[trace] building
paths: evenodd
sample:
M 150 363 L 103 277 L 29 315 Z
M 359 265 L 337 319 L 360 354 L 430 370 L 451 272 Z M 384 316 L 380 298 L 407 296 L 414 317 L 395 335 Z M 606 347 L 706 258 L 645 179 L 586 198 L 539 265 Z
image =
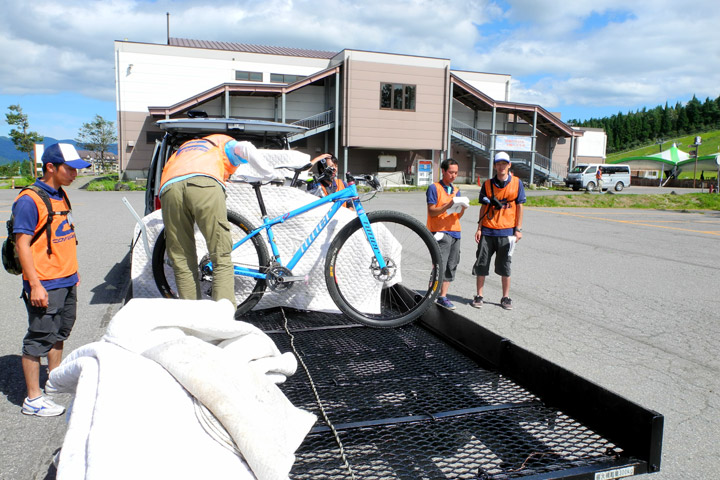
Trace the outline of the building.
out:
M 474 182 L 491 174 L 491 159 L 496 149 L 510 152 L 515 173 L 528 181 L 560 180 L 566 173 L 578 139 L 584 133 L 569 126 L 541 106 L 511 102 L 511 75 L 453 70 L 449 59 L 383 53 L 347 49 L 337 52 L 170 38 L 167 45 L 116 41 L 115 49 L 120 168 L 126 178 L 144 177 L 156 142 L 163 134 L 154 122 L 163 119 L 184 117 L 192 110 L 202 110 L 209 116 L 259 119 L 295 123 L 308 127 L 308 132 L 290 137 L 291 147 L 312 155 L 332 151 L 339 159 L 342 170 L 356 173 L 399 172 L 410 181 L 419 181 L 418 164 L 431 162 L 436 173 L 442 160 L 450 156 L 460 163 L 458 182 Z

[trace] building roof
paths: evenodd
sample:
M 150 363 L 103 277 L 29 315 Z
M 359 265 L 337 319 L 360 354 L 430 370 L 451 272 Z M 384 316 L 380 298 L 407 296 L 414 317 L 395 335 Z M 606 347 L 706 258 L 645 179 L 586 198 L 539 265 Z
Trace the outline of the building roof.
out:
M 216 41 L 176 38 L 170 37 L 169 42 L 170 46 L 221 50 L 252 53 L 301 57 L 325 59 L 330 59 L 337 55 L 339 52 L 324 51 L 298 48 L 282 47 Z

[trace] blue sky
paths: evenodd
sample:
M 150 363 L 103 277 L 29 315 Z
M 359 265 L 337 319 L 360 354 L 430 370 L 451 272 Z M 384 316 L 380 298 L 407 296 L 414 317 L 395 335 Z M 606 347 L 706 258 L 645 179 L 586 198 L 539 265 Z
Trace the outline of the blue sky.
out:
M 78 129 L 97 114 L 115 122 L 114 40 L 160 43 L 166 42 L 166 12 L 170 13 L 170 34 L 179 37 L 338 51 L 345 48 L 450 58 L 454 69 L 507 74 L 513 77 L 511 101 L 539 104 L 551 112 L 559 112 L 564 120 L 606 116 L 690 99 L 694 93 L 700 99 L 720 97 L 720 50 L 716 34 L 720 19 L 720 6 L 716 0 L 635 0 L 577 0 L 569 3 L 550 0 L 406 0 L 388 1 L 314 0 L 153 0 L 34 0 L 30 2 L 0 0 L 0 112 L 6 113 L 9 105 L 20 104 L 29 117 L 31 130 L 59 139 L 76 137 Z M 7 136 L 10 126 L 0 117 L 0 135 Z

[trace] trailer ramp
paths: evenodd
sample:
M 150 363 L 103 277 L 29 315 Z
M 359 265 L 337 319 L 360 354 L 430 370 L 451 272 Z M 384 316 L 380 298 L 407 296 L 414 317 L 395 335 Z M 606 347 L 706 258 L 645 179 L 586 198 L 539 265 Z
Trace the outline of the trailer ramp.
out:
M 310 374 L 309 378 L 302 367 L 280 387 L 292 403 L 316 414 L 319 420 L 296 453 L 296 461 L 289 478 L 300 479 L 547 479 L 565 478 L 603 480 L 626 477 L 659 469 L 659 445 L 653 445 L 656 465 L 642 457 L 647 448 L 632 448 L 630 452 L 524 387 L 487 359 L 502 356 L 504 340 L 460 316 L 433 308 L 420 322 L 396 329 L 374 329 L 358 325 L 342 315 L 281 309 L 253 312 L 246 319 L 270 335 L 282 351 L 295 351 Z M 486 359 L 462 345 L 469 342 L 488 347 Z M 450 330 L 449 338 L 442 328 L 437 329 L 438 322 Z M 663 419 L 659 415 L 660 439 Z

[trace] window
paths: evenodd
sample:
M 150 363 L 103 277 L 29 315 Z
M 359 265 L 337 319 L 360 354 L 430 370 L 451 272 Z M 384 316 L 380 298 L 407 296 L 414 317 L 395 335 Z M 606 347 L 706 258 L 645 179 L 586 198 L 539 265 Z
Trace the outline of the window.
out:
M 252 81 L 263 82 L 263 76 L 262 72 L 239 71 L 235 71 L 235 79 L 239 81 Z
M 380 109 L 408 110 L 415 111 L 416 85 L 382 83 L 380 89 Z
M 271 83 L 285 83 L 289 84 L 306 78 L 305 76 L 297 75 L 285 74 L 281 74 L 271 73 L 271 77 L 270 79 Z

